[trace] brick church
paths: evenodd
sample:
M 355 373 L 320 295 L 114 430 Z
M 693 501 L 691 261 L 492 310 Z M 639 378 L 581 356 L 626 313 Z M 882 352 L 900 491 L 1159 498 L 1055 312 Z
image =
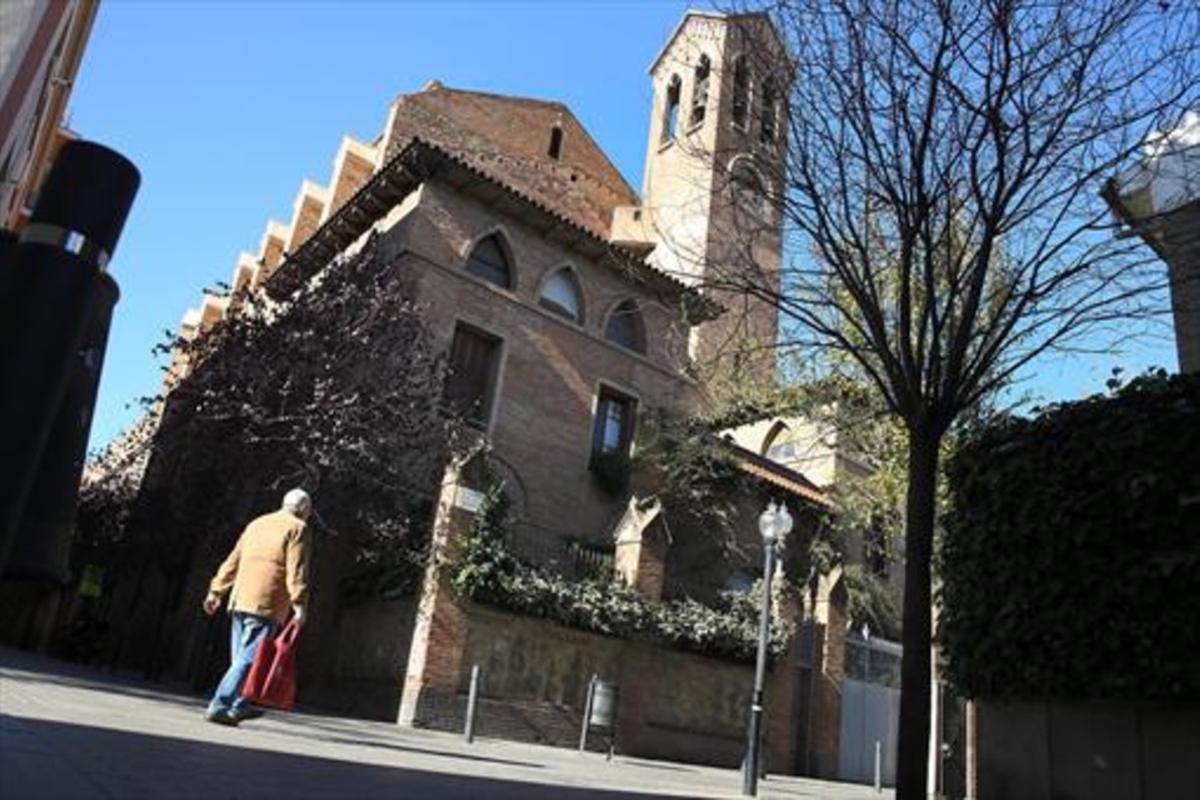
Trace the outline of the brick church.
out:
M 735 247 L 748 247 L 767 289 L 777 288 L 783 238 L 769 180 L 782 170 L 786 56 L 765 16 L 688 12 L 650 66 L 653 90 L 642 191 L 635 192 L 568 108 L 557 102 L 474 92 L 431 83 L 392 102 L 381 133 L 369 142 L 344 137 L 327 186 L 303 181 L 289 222 L 268 221 L 258 253 L 238 257 L 228 297 L 209 296 L 183 319 L 182 337 L 202 336 L 225 317 L 240 290 L 256 289 L 283 300 L 337 256 L 355 253 L 372 236 L 393 269 L 404 271 L 451 366 L 447 393 L 487 440 L 513 506 L 513 548 L 531 559 L 568 564 L 581 544 L 608 557 L 617 576 L 656 601 L 673 581 L 673 553 L 654 540 L 654 514 L 640 514 L 636 498 L 615 498 L 598 487 L 588 468 L 597 454 L 630 452 L 642 412 L 654 406 L 694 412 L 716 401 L 719 380 L 772 381 L 777 319 L 771 305 L 712 289 Z M 454 596 L 436 560 L 428 569 L 420 596 L 351 609 L 315 608 L 313 623 L 328 646 L 305 667 L 311 701 L 347 713 L 438 727 L 459 725 L 467 676 L 473 663 L 484 667 L 483 733 L 565 743 L 575 738 L 588 676 L 600 673 L 622 686 L 619 747 L 637 755 L 737 764 L 743 749 L 750 667 L 631 641 L 617 641 L 490 609 L 468 606 Z M 845 626 L 835 579 L 830 579 L 805 613 L 817 623 L 772 674 L 769 737 L 773 770 L 833 775 L 837 761 L 838 691 Z M 798 516 L 830 505 L 820 488 L 799 472 L 766 457 L 765 441 L 730 443 L 741 466 L 771 496 L 786 500 Z M 446 547 L 470 525 L 479 489 L 452 465 L 438 500 L 432 535 L 435 547 Z M 734 578 L 737 564 L 714 564 L 709 579 L 716 585 Z M 183 377 L 189 365 L 177 361 L 173 378 Z M 197 642 L 180 644 L 184 662 Z

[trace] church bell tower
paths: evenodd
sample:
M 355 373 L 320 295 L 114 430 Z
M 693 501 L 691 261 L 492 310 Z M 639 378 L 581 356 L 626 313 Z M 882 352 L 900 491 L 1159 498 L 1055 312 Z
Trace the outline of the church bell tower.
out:
M 782 248 L 781 222 L 777 199 L 784 173 L 787 72 L 785 52 L 769 19 L 763 14 L 730 15 L 703 11 L 688 11 L 649 69 L 654 89 L 640 205 L 615 210 L 612 232 L 614 242 L 654 247 L 647 259 L 660 270 L 696 288 L 726 309 L 718 319 L 693 328 L 689 350 L 696 367 L 711 381 L 773 381 L 778 314 L 772 304 L 747 293 L 750 286 L 769 293 L 778 291 Z

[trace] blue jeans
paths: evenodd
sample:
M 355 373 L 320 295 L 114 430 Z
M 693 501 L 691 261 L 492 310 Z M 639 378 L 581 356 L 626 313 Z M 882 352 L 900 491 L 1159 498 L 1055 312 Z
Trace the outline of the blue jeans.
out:
M 231 637 L 231 664 L 218 686 L 208 707 L 209 712 L 235 714 L 245 709 L 248 703 L 240 694 L 240 689 L 250 669 L 261 642 L 274 632 L 275 624 L 271 619 L 234 610 L 232 614 Z

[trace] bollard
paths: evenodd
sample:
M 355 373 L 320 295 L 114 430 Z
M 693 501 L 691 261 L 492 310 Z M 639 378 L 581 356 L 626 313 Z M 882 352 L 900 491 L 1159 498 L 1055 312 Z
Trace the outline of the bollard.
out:
M 480 676 L 480 666 L 475 663 L 472 667 L 469 690 L 467 711 L 465 725 L 464 735 L 467 743 L 473 743 L 474 737 L 475 719 L 477 707 L 478 691 Z
M 598 679 L 598 674 L 593 674 L 589 682 L 586 699 L 579 744 L 579 751 L 584 752 L 586 748 L 586 743 L 593 703 L 596 683 Z
M 881 768 L 882 764 L 881 753 L 881 742 L 876 739 L 875 744 L 874 773 L 874 785 L 876 793 L 882 793 L 882 779 Z

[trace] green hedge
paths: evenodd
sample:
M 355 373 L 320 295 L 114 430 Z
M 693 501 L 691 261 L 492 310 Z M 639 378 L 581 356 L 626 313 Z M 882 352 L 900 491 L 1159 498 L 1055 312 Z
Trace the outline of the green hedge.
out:
M 948 467 L 951 508 L 940 558 L 942 616 L 939 634 L 951 679 L 969 696 L 998 699 L 1200 698 L 1200 376 L 1169 376 L 1161 372 L 1144 376 L 1112 394 L 1044 409 L 1033 419 L 1008 418 L 968 437 Z

